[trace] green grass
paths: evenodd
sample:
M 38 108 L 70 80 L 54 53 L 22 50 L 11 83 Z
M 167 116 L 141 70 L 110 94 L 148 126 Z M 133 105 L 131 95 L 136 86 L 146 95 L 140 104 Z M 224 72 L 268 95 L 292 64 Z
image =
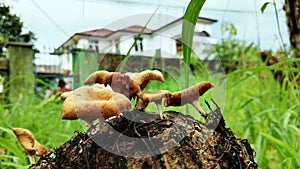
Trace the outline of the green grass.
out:
M 16 100 L 14 104 L 9 105 L 1 104 L 0 107 L 0 147 L 5 148 L 6 154 L 0 154 L 0 168 L 20 168 L 23 166 L 28 167 L 29 163 L 29 159 L 27 158 L 26 153 L 18 142 L 16 138 L 11 129 L 15 127 L 19 127 L 29 129 L 34 135 L 36 139 L 50 149 L 57 147 L 61 144 L 69 139 L 73 135 L 75 130 L 82 130 L 81 122 L 77 121 L 67 121 L 61 120 L 60 116 L 61 102 L 53 97 L 49 99 L 41 100 L 34 96 L 21 96 Z
M 247 138 L 256 152 L 255 159 L 260 168 L 296 168 L 300 166 L 300 128 L 299 130 L 300 122 L 300 90 L 296 88 L 295 82 L 286 81 L 289 87 L 285 88 L 281 87 L 277 81 L 273 79 L 273 76 L 268 67 L 258 66 L 250 68 L 241 68 L 233 72 L 228 74 L 218 82 L 215 83 L 216 87 L 225 82 L 226 84 L 225 93 L 224 97 L 214 99 L 225 102 L 225 106 L 222 107 L 227 126 L 230 127 L 237 137 L 242 138 Z M 37 139 L 51 149 L 57 147 L 72 137 L 75 130 L 83 130 L 83 124 L 79 120 L 73 121 L 61 120 L 60 116 L 61 112 L 61 102 L 57 99 L 53 98 L 47 99 L 39 99 L 34 96 L 21 96 L 11 105 L 0 104 L 0 147 L 6 148 L 6 153 L 0 156 L 1 159 L 0 168 L 25 168 L 29 166 L 29 161 L 24 150 L 21 147 L 11 130 L 14 127 L 22 127 L 31 130 Z M 181 83 L 185 81 L 167 75 L 164 83 L 152 81 L 145 90 L 152 90 L 167 89 L 171 91 L 177 91 L 181 89 Z M 203 100 L 209 100 L 217 90 L 213 88 L 202 97 L 200 99 L 200 104 L 207 110 Z M 209 77 L 202 76 L 200 73 L 195 78 L 197 82 L 200 81 L 209 80 Z M 169 107 L 164 110 L 185 111 L 185 108 L 177 107 Z M 199 118 L 199 114 L 190 107 L 190 114 L 196 118 Z M 157 111 L 155 105 L 151 103 L 147 111 Z
M 227 76 L 226 103 L 224 114 L 227 125 L 232 128 L 236 136 L 249 139 L 249 140 L 256 152 L 256 162 L 258 162 L 260 168 L 299 168 L 300 164 L 299 152 L 300 148 L 299 146 L 300 136 L 299 128 L 300 124 L 300 90 L 296 88 L 296 82 L 285 82 L 289 84 L 287 88 L 281 87 L 278 82 L 274 80 L 270 72 L 262 69 L 262 67 L 250 68 L 254 71 L 249 71 L 249 69 L 242 69 L 238 70 L 239 73 L 233 72 Z

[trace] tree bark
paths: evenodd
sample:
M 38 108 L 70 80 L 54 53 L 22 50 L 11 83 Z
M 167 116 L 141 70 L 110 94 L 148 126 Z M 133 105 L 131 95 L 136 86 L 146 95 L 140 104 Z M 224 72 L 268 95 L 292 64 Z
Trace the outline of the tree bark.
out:
M 300 0 L 285 0 L 285 2 L 284 9 L 286 13 L 287 23 L 289 29 L 290 39 L 291 44 L 295 51 L 295 54 L 296 58 L 300 58 Z

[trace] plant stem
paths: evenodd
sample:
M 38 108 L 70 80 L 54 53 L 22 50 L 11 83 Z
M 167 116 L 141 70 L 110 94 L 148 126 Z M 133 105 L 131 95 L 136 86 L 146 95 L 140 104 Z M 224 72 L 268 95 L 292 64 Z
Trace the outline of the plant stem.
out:
M 281 46 L 284 53 L 286 54 L 286 51 L 283 39 L 281 32 L 280 24 L 279 21 L 279 17 L 277 9 L 277 6 L 275 0 L 273 0 L 274 10 L 275 10 L 276 22 L 279 36 L 281 43 L 282 46 Z

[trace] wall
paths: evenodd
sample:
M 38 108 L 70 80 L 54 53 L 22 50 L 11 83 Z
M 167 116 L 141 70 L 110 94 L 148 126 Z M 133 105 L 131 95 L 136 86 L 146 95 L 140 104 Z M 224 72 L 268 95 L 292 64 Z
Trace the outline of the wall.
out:
M 34 75 L 33 56 L 32 44 L 16 42 L 10 42 L 6 45 L 7 49 L 7 56 L 9 60 L 9 97 L 12 102 L 17 99 L 20 95 L 29 95 L 34 93 L 34 89 L 35 79 Z

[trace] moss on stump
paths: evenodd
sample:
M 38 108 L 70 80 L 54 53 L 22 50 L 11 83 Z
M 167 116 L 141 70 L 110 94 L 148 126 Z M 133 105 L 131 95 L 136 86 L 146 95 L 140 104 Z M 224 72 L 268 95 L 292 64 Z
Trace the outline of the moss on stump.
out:
M 173 168 L 206 169 L 212 168 L 253 169 L 258 167 L 254 161 L 253 150 L 246 139 L 239 139 L 234 136 L 231 130 L 225 127 L 225 123 L 219 107 L 215 104 L 217 109 L 211 111 L 205 123 L 199 122 L 192 117 L 176 112 L 170 111 L 164 112 L 164 118 L 160 119 L 158 114 L 150 113 L 144 113 L 136 111 L 125 112 L 120 118 L 114 118 L 93 126 L 84 133 L 79 132 L 68 141 L 40 158 L 36 165 L 32 165 L 30 169 L 49 168 L 68 168 L 72 169 L 91 168 L 111 169 L 112 168 L 147 168 L 151 169 L 165 168 L 169 169 Z M 125 135 L 127 139 L 122 140 Z M 132 140 L 127 138 L 136 138 Z

